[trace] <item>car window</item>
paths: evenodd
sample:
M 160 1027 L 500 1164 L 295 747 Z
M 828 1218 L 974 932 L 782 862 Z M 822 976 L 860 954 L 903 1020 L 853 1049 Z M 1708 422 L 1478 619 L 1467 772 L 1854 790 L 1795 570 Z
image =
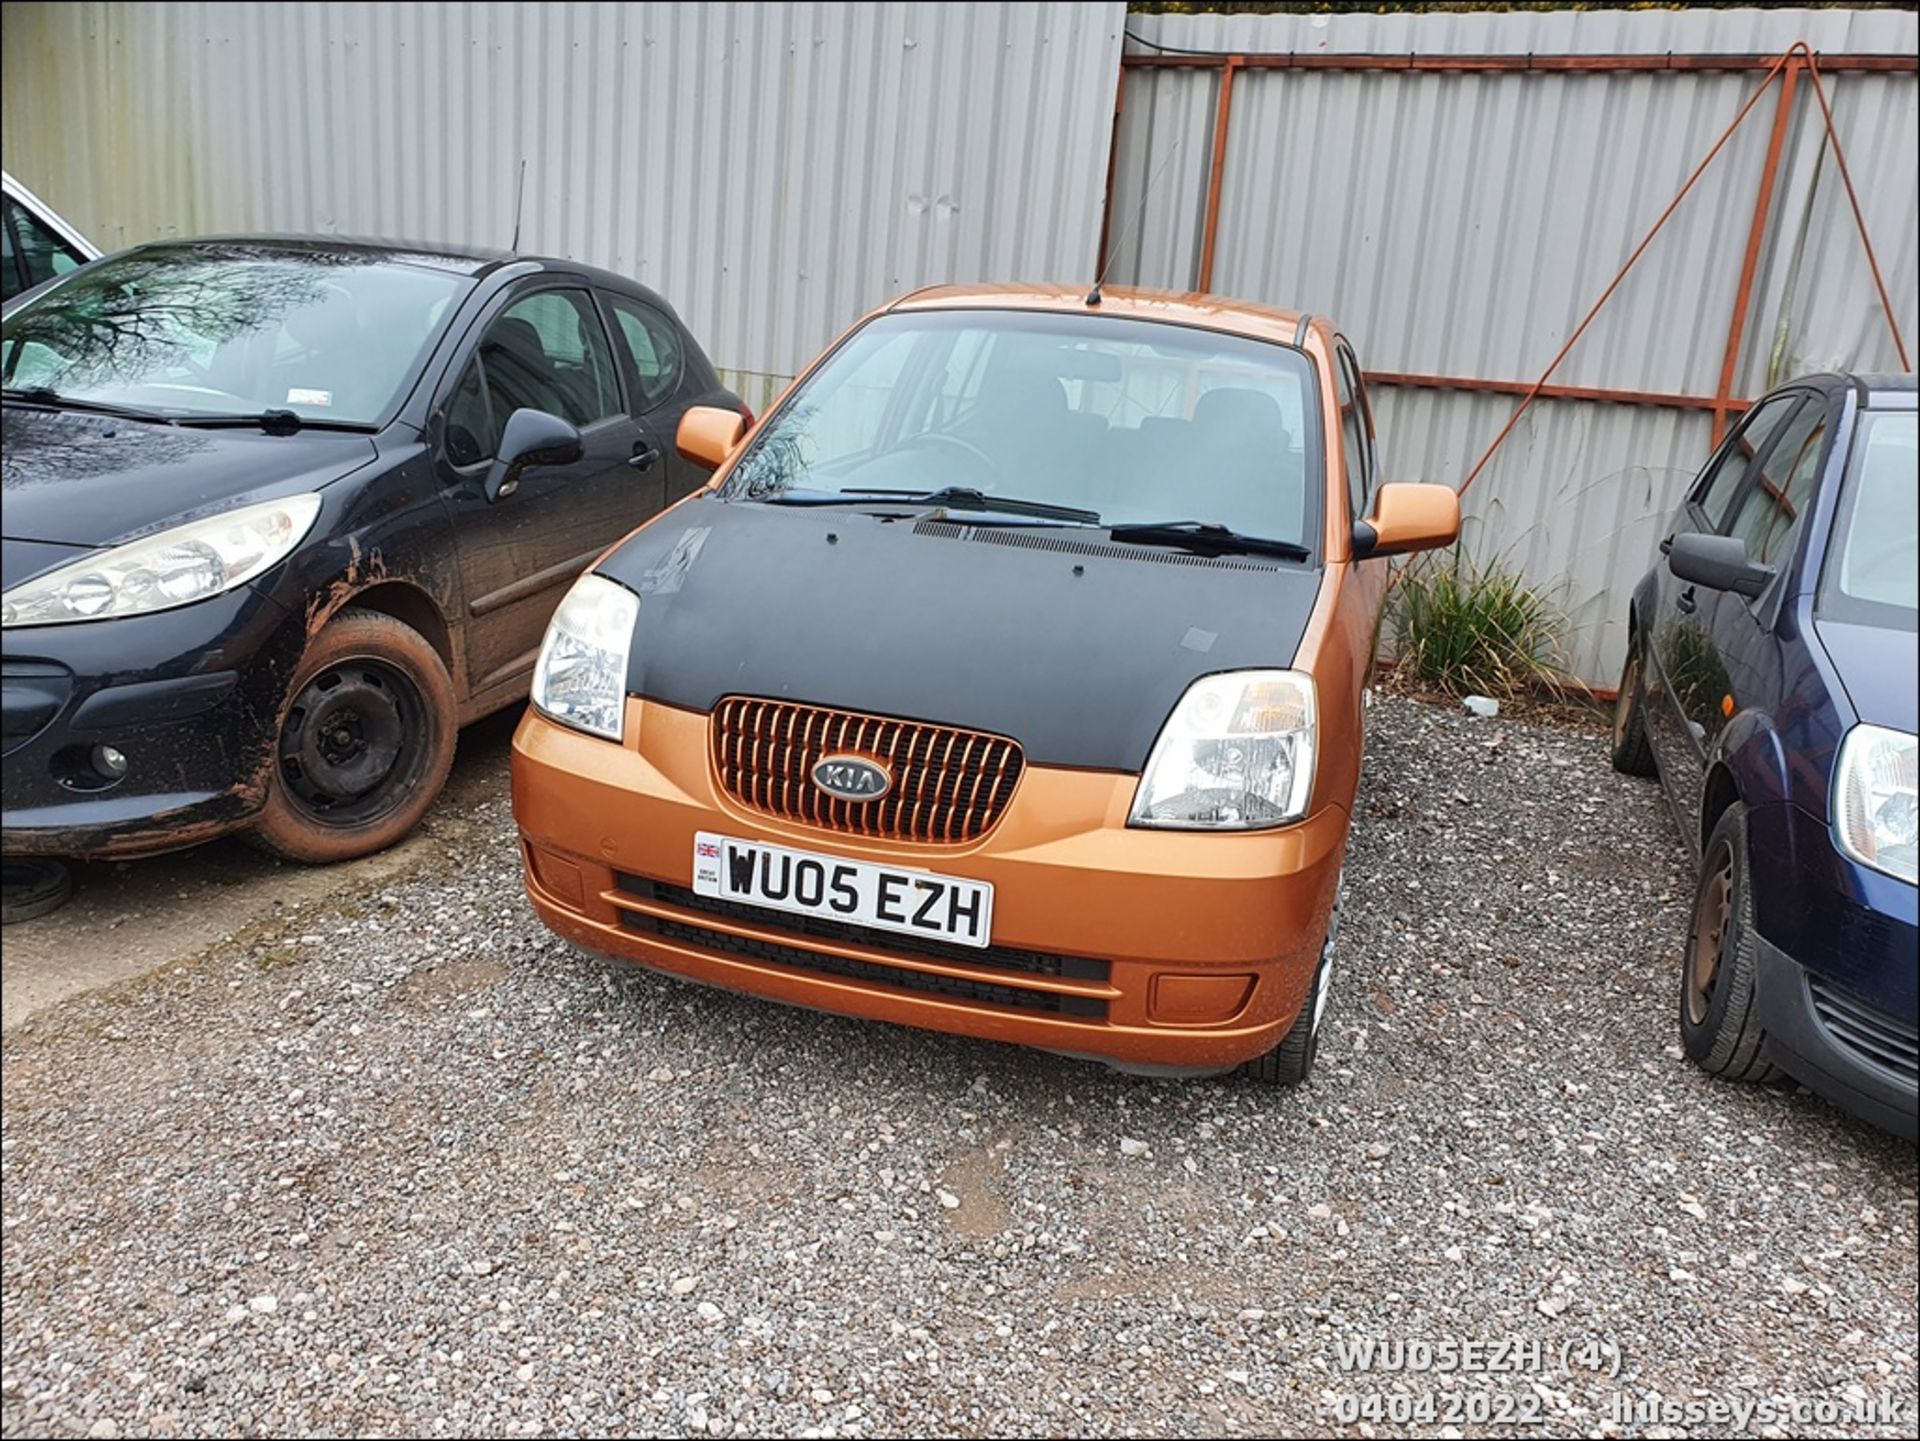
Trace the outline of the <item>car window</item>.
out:
M 1913 413 L 1869 413 L 1862 417 L 1849 460 L 1849 470 L 1823 573 L 1820 609 L 1823 614 L 1856 623 L 1914 629 L 1920 604 L 1920 568 L 1916 568 L 1916 554 L 1920 554 L 1920 488 L 1915 485 L 1919 423 Z
M 621 413 L 611 354 L 601 321 L 585 290 L 551 289 L 534 293 L 511 304 L 488 327 L 480 347 L 481 370 L 490 400 L 491 432 L 485 453 L 495 453 L 508 419 L 517 408 L 541 409 L 581 427 Z
M 1788 417 L 1804 397 L 1803 392 L 1795 391 L 1767 399 L 1750 409 L 1696 484 L 1692 499 L 1702 510 L 1708 529 L 1718 532 L 1723 530 L 1730 506 L 1753 458 L 1763 448 L 1775 429 Z
M 73 247 L 49 230 L 26 208 L 7 198 L 5 202 L 7 243 L 10 254 L 7 267 L 8 295 L 78 268 L 85 260 Z
M 494 458 L 498 438 L 491 421 L 487 389 L 481 373 L 481 364 L 477 355 L 468 365 L 446 406 L 445 447 L 448 460 L 454 465 L 463 467 Z
M 352 250 L 288 249 L 251 243 L 209 243 L 139 249 L 89 265 L 60 285 L 19 304 L 5 319 L 1 370 L 9 387 L 48 386 L 71 398 L 152 410 L 183 417 L 256 414 L 267 409 L 287 409 L 314 420 L 375 423 L 397 400 L 469 279 L 445 271 Z
M 9 299 L 26 288 L 14 241 L 14 232 L 11 220 L 14 207 L 10 199 L 4 201 L 4 213 L 0 215 L 0 298 Z
M 754 499 L 784 491 L 929 490 L 953 486 L 1090 510 L 1107 523 L 1180 520 L 1221 525 L 1254 536 L 1304 543 L 1317 532 L 1319 494 L 1304 483 L 1320 464 L 1318 379 L 1297 348 L 1224 333 L 1118 316 L 953 310 L 895 312 L 869 322 L 838 348 L 776 412 L 728 481 L 729 497 Z
M 1749 483 L 1737 503 L 1728 531 L 1742 540 L 1751 559 L 1777 566 L 1785 561 L 1813 493 L 1826 433 L 1824 409 L 1819 403 L 1808 403 L 1792 415 L 1758 467 L 1750 467 Z
M 682 348 L 678 330 L 670 319 L 648 305 L 617 293 L 606 295 L 615 316 L 619 337 L 629 356 L 637 388 L 633 412 L 641 415 L 668 400 L 678 388 L 682 365 Z

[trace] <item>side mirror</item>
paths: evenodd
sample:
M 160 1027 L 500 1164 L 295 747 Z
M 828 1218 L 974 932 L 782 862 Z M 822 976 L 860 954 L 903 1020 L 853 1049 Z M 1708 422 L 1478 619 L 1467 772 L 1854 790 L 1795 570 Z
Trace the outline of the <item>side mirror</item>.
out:
M 567 465 L 578 461 L 583 453 L 581 435 L 574 425 L 548 412 L 530 408 L 521 408 L 514 411 L 507 421 L 498 451 L 484 482 L 484 492 L 489 503 L 495 503 L 514 493 L 524 471 L 535 466 Z
M 1459 498 L 1452 487 L 1441 484 L 1391 483 L 1382 485 L 1376 495 L 1372 517 L 1353 524 L 1351 545 L 1355 560 L 1413 552 L 1452 545 L 1458 537 L 1460 525 Z
M 1774 568 L 1751 559 L 1742 540 L 1737 537 L 1693 532 L 1674 535 L 1668 554 L 1668 567 L 1676 577 L 1714 590 L 1729 591 L 1751 598 L 1759 597 L 1775 574 Z
M 745 420 L 738 412 L 721 407 L 693 406 L 684 413 L 676 434 L 676 447 L 682 457 L 705 470 L 714 470 L 728 459 L 738 445 L 746 430 Z

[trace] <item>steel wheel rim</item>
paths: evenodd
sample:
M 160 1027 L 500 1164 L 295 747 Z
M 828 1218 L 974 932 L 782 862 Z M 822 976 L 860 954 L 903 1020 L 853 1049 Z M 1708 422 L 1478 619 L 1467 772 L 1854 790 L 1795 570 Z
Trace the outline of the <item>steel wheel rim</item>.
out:
M 1621 682 L 1613 719 L 1613 738 L 1616 749 L 1624 745 L 1632 702 L 1632 697 L 1636 695 L 1639 687 L 1639 659 L 1636 653 L 1629 655 Z
M 356 658 L 331 663 L 309 678 L 290 707 L 281 731 L 277 760 L 286 793 L 301 813 L 328 826 L 359 827 L 383 818 L 399 807 L 425 768 L 425 703 L 413 682 L 398 669 L 380 660 Z
M 1696 1027 L 1704 1024 L 1720 972 L 1732 904 L 1733 872 L 1731 851 L 1723 845 L 1710 856 L 1711 864 L 1703 880 L 1691 930 L 1686 965 L 1686 1004 L 1689 1021 Z

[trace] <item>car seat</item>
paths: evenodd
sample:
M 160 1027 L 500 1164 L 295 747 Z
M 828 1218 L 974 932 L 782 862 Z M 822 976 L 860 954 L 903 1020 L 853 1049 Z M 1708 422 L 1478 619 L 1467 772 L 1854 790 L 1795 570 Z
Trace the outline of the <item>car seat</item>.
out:
M 1185 509 L 1191 518 L 1218 522 L 1247 533 L 1288 540 L 1303 538 L 1304 463 L 1276 399 L 1263 391 L 1237 387 L 1220 387 L 1203 392 L 1195 406 L 1189 458 L 1184 467 L 1185 488 L 1192 501 Z

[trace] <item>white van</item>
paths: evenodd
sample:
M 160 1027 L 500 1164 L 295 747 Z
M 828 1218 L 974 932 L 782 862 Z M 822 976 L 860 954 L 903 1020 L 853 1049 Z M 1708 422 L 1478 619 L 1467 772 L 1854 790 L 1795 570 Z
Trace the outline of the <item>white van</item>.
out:
M 0 261 L 0 299 L 10 300 L 17 294 L 100 256 L 99 250 L 10 174 L 0 172 L 5 197 L 0 202 L 0 248 L 5 249 Z

